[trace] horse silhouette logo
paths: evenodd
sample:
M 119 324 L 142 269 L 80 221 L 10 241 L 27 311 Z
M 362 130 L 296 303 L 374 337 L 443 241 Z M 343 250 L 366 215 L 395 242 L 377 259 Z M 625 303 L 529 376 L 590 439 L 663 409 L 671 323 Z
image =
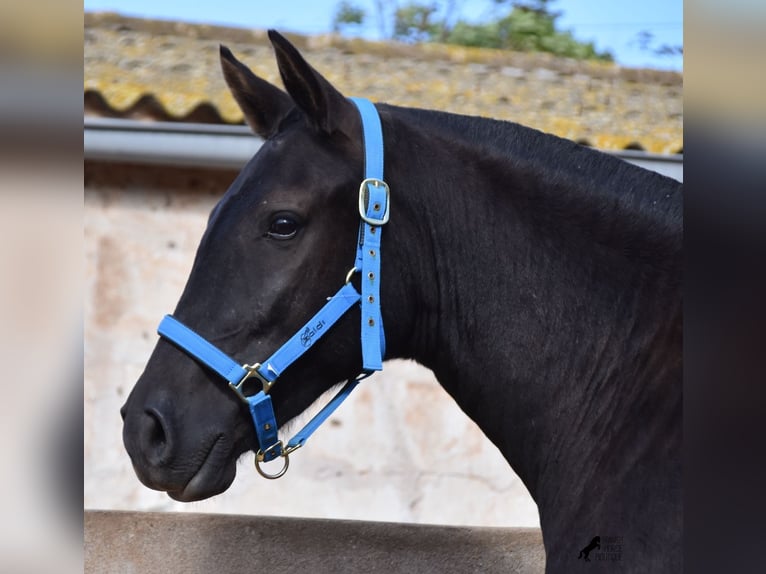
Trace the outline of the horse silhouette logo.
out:
M 588 545 L 583 548 L 578 555 L 578 559 L 584 558 L 585 561 L 590 561 L 589 556 L 590 552 L 596 549 L 600 549 L 600 536 L 595 536 Z
M 304 331 L 301 333 L 300 338 L 301 344 L 306 348 L 310 346 L 313 337 L 315 333 L 310 327 L 306 326 Z
M 303 331 L 300 336 L 300 341 L 303 346 L 307 348 L 311 345 L 315 336 L 325 325 L 325 320 L 320 320 L 312 327 L 307 325 Z

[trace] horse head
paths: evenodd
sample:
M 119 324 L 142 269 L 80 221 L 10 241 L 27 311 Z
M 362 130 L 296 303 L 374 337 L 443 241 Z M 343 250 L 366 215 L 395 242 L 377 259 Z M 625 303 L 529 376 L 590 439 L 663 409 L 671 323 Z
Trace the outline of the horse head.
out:
M 296 332 L 309 339 L 302 325 L 342 285 L 354 260 L 359 225 L 358 190 L 363 177 L 364 157 L 361 120 L 356 108 L 302 58 L 298 51 L 278 33 L 269 32 L 286 92 L 257 77 L 222 45 L 221 60 L 225 80 L 252 130 L 265 141 L 212 211 L 184 291 L 172 315 L 232 357 L 246 362 L 268 356 Z M 238 456 L 259 446 L 247 408 L 219 377 L 166 339 L 160 339 L 121 412 L 124 420 L 123 440 L 138 476 L 144 484 L 183 501 L 199 500 L 223 492 L 233 482 Z M 279 426 L 297 416 L 330 387 L 361 372 L 360 315 L 358 306 L 339 320 L 329 336 L 317 342 L 301 359 L 287 369 L 270 393 Z

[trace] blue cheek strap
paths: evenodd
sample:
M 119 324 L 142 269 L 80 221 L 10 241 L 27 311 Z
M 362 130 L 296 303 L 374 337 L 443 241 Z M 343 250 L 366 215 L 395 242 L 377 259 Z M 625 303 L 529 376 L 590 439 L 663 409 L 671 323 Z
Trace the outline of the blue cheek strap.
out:
M 247 404 L 253 420 L 259 444 L 255 462 L 258 473 L 267 478 L 278 478 L 285 474 L 289 465 L 289 454 L 302 446 L 311 435 L 340 405 L 363 378 L 382 368 L 382 362 L 385 355 L 385 338 L 380 305 L 380 270 L 382 226 L 388 222 L 390 211 L 390 189 L 383 179 L 383 144 L 382 129 L 377 111 L 373 104 L 365 99 L 351 98 L 357 107 L 362 121 L 365 156 L 365 180 L 360 184 L 359 197 L 360 230 L 354 267 L 347 276 L 345 285 L 302 327 L 270 357 L 262 363 L 241 365 L 203 337 L 170 315 L 165 315 L 158 328 L 158 333 L 226 380 L 234 392 Z M 334 398 L 285 445 L 278 439 L 278 428 L 269 391 L 283 371 L 296 361 L 310 348 L 357 302 L 361 302 L 361 338 L 363 374 L 346 382 Z M 272 461 L 281 456 L 285 462 L 279 472 L 270 475 L 261 467 L 261 463 Z M 253 396 L 245 394 L 245 385 L 252 378 L 257 379 L 263 388 Z M 350 284 L 351 277 L 358 271 L 361 275 L 361 294 Z

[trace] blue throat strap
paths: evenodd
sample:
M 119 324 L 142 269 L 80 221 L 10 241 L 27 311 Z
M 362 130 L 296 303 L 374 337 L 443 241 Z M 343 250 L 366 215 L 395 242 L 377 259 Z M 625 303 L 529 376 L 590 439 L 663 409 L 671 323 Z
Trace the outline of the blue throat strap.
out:
M 267 478 L 278 478 L 286 472 L 289 463 L 288 454 L 302 446 L 311 435 L 349 395 L 361 379 L 382 367 L 382 361 L 385 354 L 385 339 L 380 306 L 380 259 L 382 226 L 388 221 L 390 206 L 390 191 L 383 179 L 383 141 L 381 124 L 376 108 L 369 100 L 352 98 L 359 111 L 362 121 L 365 156 L 365 180 L 360 184 L 359 197 L 360 229 L 354 268 L 348 275 L 346 284 L 302 327 L 294 335 L 263 363 L 241 365 L 201 336 L 171 316 L 166 314 L 158 328 L 158 333 L 225 379 L 241 399 L 247 403 L 253 420 L 259 444 L 259 450 L 256 454 L 256 469 Z M 313 418 L 284 446 L 278 438 L 278 429 L 269 390 L 283 371 L 298 359 L 342 317 L 354 304 L 361 300 L 361 335 L 362 357 L 364 375 L 348 381 L 328 404 Z M 284 467 L 276 474 L 267 474 L 258 464 L 280 457 L 284 457 Z M 262 384 L 262 390 L 252 395 L 245 395 L 245 383 L 253 377 Z M 354 272 L 361 272 L 361 296 L 349 281 Z

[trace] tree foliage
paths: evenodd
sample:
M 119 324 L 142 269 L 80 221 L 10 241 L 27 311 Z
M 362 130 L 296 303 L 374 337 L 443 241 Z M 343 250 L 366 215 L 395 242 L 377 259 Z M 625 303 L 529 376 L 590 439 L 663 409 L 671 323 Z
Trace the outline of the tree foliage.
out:
M 647 30 L 642 30 L 636 35 L 635 42 L 637 42 L 639 48 L 644 51 L 650 52 L 658 56 L 683 56 L 683 45 L 678 45 L 662 44 L 658 46 L 655 45 L 655 37 L 653 33 Z
M 394 14 L 394 38 L 401 41 L 414 42 L 419 42 L 432 41 L 439 36 L 438 24 L 434 23 L 434 17 L 438 10 L 438 5 L 434 4 L 419 4 L 415 2 L 411 2 L 401 7 L 397 8 Z
M 337 5 L 333 19 L 333 31 L 337 33 L 351 26 L 361 25 L 365 18 L 365 13 L 364 9 L 354 5 L 347 0 L 343 0 Z
M 525 51 L 549 52 L 561 56 L 582 59 L 598 59 L 611 61 L 614 57 L 608 52 L 599 52 L 593 43 L 578 41 L 570 31 L 559 31 L 556 21 L 562 13 L 551 10 L 551 5 L 557 0 L 491 0 L 491 16 L 480 22 L 474 23 L 463 20 L 452 21 L 452 16 L 460 1 L 456 0 L 441 3 L 412 0 L 402 3 L 392 0 L 376 0 L 377 20 L 394 19 L 390 26 L 378 21 L 379 30 L 390 30 L 390 38 L 404 42 L 438 42 L 468 46 Z M 336 32 L 342 25 L 361 24 L 368 16 L 363 10 L 345 0 L 339 4 L 334 21 Z

